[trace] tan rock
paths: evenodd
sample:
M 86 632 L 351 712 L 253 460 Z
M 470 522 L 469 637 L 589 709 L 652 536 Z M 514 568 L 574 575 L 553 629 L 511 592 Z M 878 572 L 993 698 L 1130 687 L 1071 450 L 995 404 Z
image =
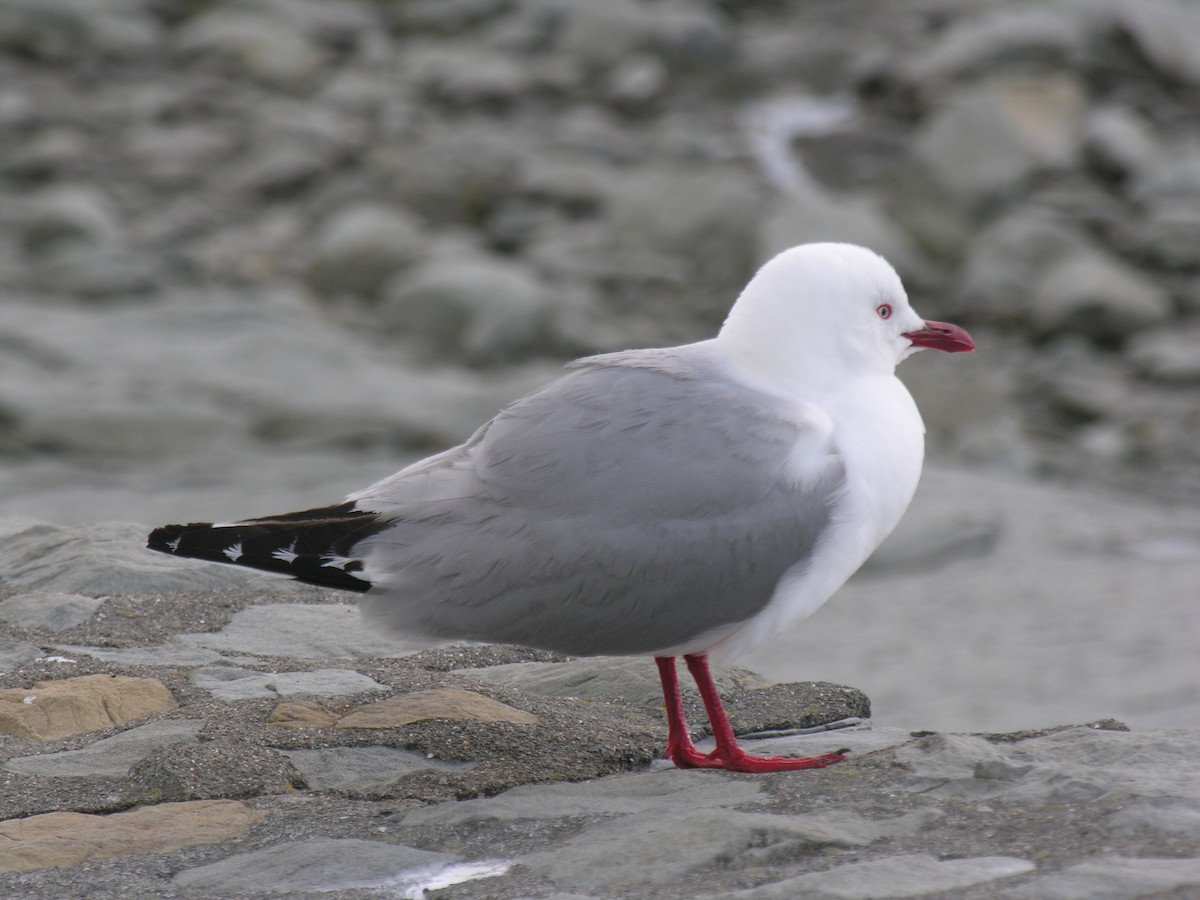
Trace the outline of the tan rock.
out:
M 458 689 L 438 689 L 413 693 L 365 705 L 355 710 L 338 720 L 336 728 L 389 728 L 432 719 L 471 720 L 538 725 L 541 721 L 534 715 L 499 702 L 477 693 Z
M 314 728 L 327 727 L 335 724 L 339 719 L 315 702 L 309 701 L 286 701 L 275 707 L 266 720 L 269 724 L 290 728 Z
M 109 815 L 95 815 L 70 812 L 57 812 L 0 822 L 0 873 L 79 865 L 88 861 L 151 853 L 168 853 L 190 846 L 228 841 L 238 838 L 266 814 L 236 800 L 200 800 L 143 807 Z
M 0 733 L 11 733 L 44 741 L 50 741 L 74 734 L 102 729 L 174 708 L 177 704 L 166 686 L 156 679 L 98 674 L 36 683 L 32 688 L 0 690 Z

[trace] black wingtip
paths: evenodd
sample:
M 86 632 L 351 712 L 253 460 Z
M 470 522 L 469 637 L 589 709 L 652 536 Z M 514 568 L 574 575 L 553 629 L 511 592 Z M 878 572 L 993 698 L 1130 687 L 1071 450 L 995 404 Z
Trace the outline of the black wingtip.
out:
M 370 590 L 372 583 L 361 576 L 363 561 L 353 557 L 353 547 L 361 539 L 386 527 L 387 523 L 372 512 L 359 510 L 350 501 L 339 505 L 215 526 L 211 522 L 167 525 L 154 529 L 147 537 L 147 549 L 180 557 L 234 565 L 285 575 L 302 582 L 358 592 Z
M 146 548 L 160 552 L 173 554 L 176 550 L 180 540 L 187 531 L 193 529 L 206 529 L 212 527 L 212 523 L 191 523 L 186 525 L 176 524 L 163 526 L 152 530 L 147 539 Z

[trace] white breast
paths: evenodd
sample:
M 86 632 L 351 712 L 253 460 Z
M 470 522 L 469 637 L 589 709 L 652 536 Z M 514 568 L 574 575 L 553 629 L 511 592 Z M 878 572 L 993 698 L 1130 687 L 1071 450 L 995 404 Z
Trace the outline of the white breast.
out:
M 910 502 L 919 479 L 924 455 L 924 426 L 914 402 L 904 385 L 894 376 L 874 376 L 843 387 L 833 396 L 821 398 L 819 404 L 832 421 L 831 443 L 844 462 L 847 483 L 834 508 L 829 527 L 812 556 L 787 570 L 767 606 L 744 626 L 708 649 L 715 661 L 728 661 L 758 646 L 815 612 L 862 564 L 895 527 Z M 796 475 L 803 478 L 802 466 Z

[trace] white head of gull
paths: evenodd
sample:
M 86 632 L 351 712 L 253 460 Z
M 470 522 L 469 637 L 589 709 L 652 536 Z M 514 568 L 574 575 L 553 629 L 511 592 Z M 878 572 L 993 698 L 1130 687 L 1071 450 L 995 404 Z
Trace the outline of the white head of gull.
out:
M 895 270 L 871 251 L 844 243 L 795 246 L 766 263 L 742 292 L 716 338 L 679 347 L 626 351 L 578 360 L 561 378 L 500 412 L 463 444 L 420 462 L 329 507 L 227 523 L 164 526 L 149 535 L 152 550 L 288 574 L 302 581 L 364 592 L 365 615 L 411 638 L 504 642 L 580 655 L 643 654 L 657 658 L 670 726 L 666 754 L 679 766 L 762 772 L 821 767 L 845 758 L 841 751 L 814 757 L 754 757 L 738 746 L 708 669 L 708 658 L 730 660 L 811 614 L 833 594 L 893 529 L 912 498 L 922 466 L 924 427 L 911 396 L 894 374 L 897 364 L 916 350 L 968 351 L 975 345 L 958 326 L 923 320 L 913 311 Z M 692 746 L 683 713 L 674 659 L 680 654 L 696 681 L 713 727 L 716 749 L 705 755 Z

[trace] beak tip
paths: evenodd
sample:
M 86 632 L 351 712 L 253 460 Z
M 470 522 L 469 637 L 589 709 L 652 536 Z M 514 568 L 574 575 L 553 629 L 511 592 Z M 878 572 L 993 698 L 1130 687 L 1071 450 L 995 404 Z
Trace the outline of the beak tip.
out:
M 975 343 L 968 333 L 959 326 L 950 323 L 926 321 L 922 329 L 904 334 L 911 342 L 914 347 L 930 348 L 950 352 L 970 352 L 976 349 Z

